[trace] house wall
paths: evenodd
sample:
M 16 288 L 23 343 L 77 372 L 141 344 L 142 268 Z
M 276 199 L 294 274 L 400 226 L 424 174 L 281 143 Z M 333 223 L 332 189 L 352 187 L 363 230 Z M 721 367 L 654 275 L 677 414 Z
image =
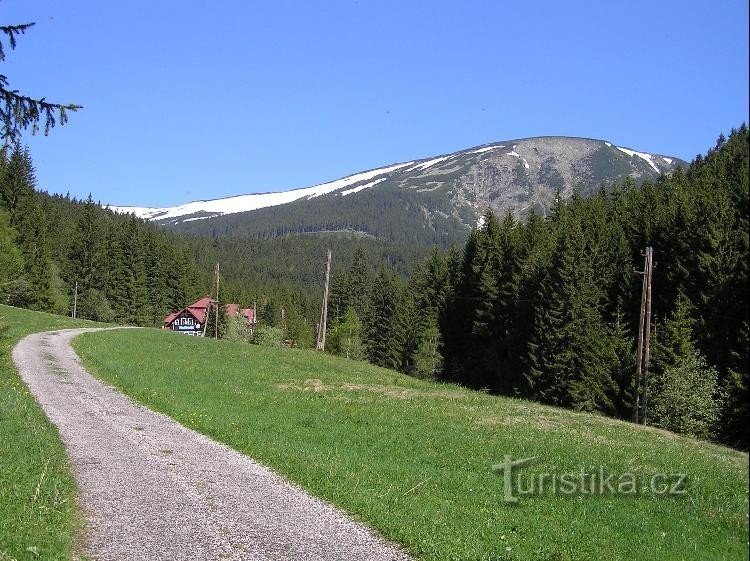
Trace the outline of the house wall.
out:
M 167 325 L 167 329 L 194 336 L 202 336 L 202 332 L 203 326 L 189 312 L 181 312 L 171 323 Z

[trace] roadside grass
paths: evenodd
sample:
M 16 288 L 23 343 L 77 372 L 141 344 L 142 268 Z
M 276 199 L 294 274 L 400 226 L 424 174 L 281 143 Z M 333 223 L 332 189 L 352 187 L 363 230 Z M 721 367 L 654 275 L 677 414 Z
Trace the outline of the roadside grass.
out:
M 264 348 L 240 343 L 216 342 L 149 329 L 85 334 L 74 341 L 75 348 L 92 372 L 142 403 L 265 464 L 312 492 L 351 513 L 422 560 L 486 561 L 515 560 L 739 560 L 748 558 L 748 456 L 733 450 L 618 421 L 416 380 L 395 372 L 310 351 Z M 687 496 L 591 494 L 520 496 L 518 504 L 504 503 L 503 478 L 490 469 L 505 457 L 538 459 L 520 472 L 525 482 L 543 473 L 595 472 L 601 464 L 608 474 L 633 474 L 643 483 L 656 474 L 687 473 Z
M 71 471 L 56 429 L 46 418 L 33 397 L 20 379 L 12 361 L 11 350 L 18 341 L 30 333 L 64 328 L 96 326 L 100 324 L 0 305 L 0 324 L 8 327 L 0 336 L 0 561 L 36 559 L 69 559 L 77 526 L 76 493 Z

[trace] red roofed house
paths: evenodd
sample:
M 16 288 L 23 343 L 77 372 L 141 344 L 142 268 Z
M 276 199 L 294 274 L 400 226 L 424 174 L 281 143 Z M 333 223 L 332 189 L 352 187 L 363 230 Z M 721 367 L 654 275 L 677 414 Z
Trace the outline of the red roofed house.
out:
M 209 308 L 215 301 L 208 297 L 204 297 L 180 311 L 171 314 L 166 317 L 163 324 L 163 329 L 167 329 L 180 332 L 189 335 L 198 336 L 202 336 L 207 312 Z
M 180 311 L 169 314 L 164 320 L 163 325 L 163 329 L 167 329 L 195 336 L 202 336 L 207 313 L 209 308 L 216 302 L 209 297 L 204 297 Z M 245 318 L 249 333 L 252 334 L 256 321 L 255 311 L 253 308 L 239 309 L 238 304 L 227 304 L 225 308 L 227 316 L 234 317 L 241 315 Z
M 255 308 L 251 308 L 239 309 L 238 304 L 227 304 L 225 307 L 226 313 L 228 317 L 236 317 L 240 315 L 244 317 L 246 321 L 249 334 L 252 335 L 256 322 Z

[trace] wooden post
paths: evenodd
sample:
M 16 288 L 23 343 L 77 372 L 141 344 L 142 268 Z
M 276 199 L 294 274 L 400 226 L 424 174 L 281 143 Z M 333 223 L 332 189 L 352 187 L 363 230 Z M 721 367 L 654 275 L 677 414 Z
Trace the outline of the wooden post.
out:
M 327 311 L 331 261 L 331 252 L 330 248 L 327 252 L 327 258 L 325 264 L 325 272 L 323 298 L 319 325 L 316 344 L 316 350 L 324 350 L 325 346 Z
M 651 318 L 652 292 L 653 253 L 653 249 L 649 247 L 647 249 L 648 270 L 647 279 L 647 287 L 646 308 L 644 324 L 645 331 L 644 336 L 643 367 L 643 388 L 642 411 L 642 424 L 646 426 L 647 420 L 648 394 L 648 373 L 650 350 Z
M 220 266 L 218 262 L 217 262 L 215 270 L 216 293 L 215 310 L 215 339 L 218 340 L 218 333 L 219 311 L 219 293 L 220 271 Z
M 646 303 L 647 281 L 648 259 L 648 252 L 645 258 L 644 271 L 636 271 L 643 277 L 642 284 L 642 295 L 640 311 L 637 345 L 636 367 L 634 388 L 633 405 L 633 423 L 640 423 L 640 410 L 641 404 L 640 400 L 641 392 L 642 363 L 643 351 L 643 341 L 644 323 Z
M 653 247 L 647 247 L 645 254 L 644 271 L 638 273 L 643 275 L 642 292 L 637 348 L 635 381 L 634 388 L 633 422 L 646 425 L 646 417 L 648 394 L 648 371 L 650 351 L 651 325 L 652 285 L 653 259 Z
M 74 297 L 74 303 L 73 308 L 72 317 L 74 320 L 77 316 L 77 307 L 78 287 L 78 282 L 77 280 L 75 284 Z

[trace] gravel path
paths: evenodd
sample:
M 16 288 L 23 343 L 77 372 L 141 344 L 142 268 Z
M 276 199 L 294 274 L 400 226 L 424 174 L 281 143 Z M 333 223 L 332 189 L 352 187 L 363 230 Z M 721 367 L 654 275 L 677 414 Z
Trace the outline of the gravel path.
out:
M 247 457 L 186 428 L 167 417 L 144 408 L 89 375 L 70 346 L 71 339 L 87 328 L 35 334 L 25 338 L 13 349 L 13 359 L 23 379 L 49 418 L 58 428 L 73 470 L 88 528 L 79 553 L 97 560 L 200 560 L 219 559 L 270 560 L 409 560 L 408 556 L 335 508 L 313 497 Z

